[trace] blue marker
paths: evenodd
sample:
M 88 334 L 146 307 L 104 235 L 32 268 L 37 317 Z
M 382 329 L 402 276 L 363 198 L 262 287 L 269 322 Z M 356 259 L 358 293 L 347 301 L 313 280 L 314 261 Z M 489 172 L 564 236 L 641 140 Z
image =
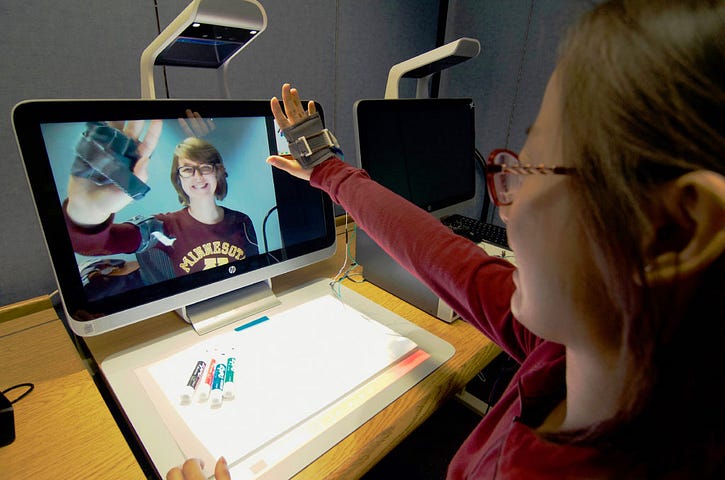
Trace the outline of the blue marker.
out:
M 227 361 L 226 370 L 226 375 L 223 390 L 223 399 L 233 399 L 235 394 L 234 389 L 234 379 L 236 359 L 234 357 L 230 357 Z
M 226 363 L 220 362 L 216 365 L 212 382 L 210 397 L 211 405 L 216 407 L 222 403 L 222 395 L 224 387 L 226 374 Z

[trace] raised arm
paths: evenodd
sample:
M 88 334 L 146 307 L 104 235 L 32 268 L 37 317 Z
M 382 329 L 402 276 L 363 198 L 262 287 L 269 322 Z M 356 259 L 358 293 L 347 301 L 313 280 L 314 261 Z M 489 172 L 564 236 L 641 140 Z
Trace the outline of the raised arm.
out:
M 371 179 L 365 171 L 350 166 L 338 159 L 331 159 L 311 169 L 304 169 L 296 160 L 273 155 L 267 161 L 274 166 L 284 170 L 297 177 L 310 180 L 312 185 L 326 192 L 354 218 L 357 226 L 361 228 L 393 258 L 430 288 L 466 320 L 476 325 L 491 338 L 517 358 L 522 358 L 537 340 L 511 318 L 510 300 L 514 287 L 512 276 L 514 268 L 508 261 L 488 255 L 474 243 L 455 234 L 434 217 Z M 272 108 L 278 124 L 288 126 L 307 117 L 308 113 L 302 108 L 297 91 L 286 84 L 282 91 L 286 114 L 282 110 L 277 99 L 272 99 Z

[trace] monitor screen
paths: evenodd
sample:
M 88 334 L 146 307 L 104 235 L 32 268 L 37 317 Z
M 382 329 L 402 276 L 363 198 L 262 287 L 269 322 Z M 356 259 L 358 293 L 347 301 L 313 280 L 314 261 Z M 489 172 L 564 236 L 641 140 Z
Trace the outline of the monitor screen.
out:
M 286 153 L 287 144 L 274 123 L 268 101 L 193 100 L 52 100 L 22 102 L 13 110 L 13 125 L 68 321 L 76 334 L 94 335 L 250 285 L 331 256 L 335 248 L 334 214 L 330 198 L 305 183 L 264 163 L 269 154 Z
M 473 100 L 465 98 L 430 99 L 391 99 L 359 100 L 354 107 L 354 117 L 359 163 L 373 179 L 427 211 L 432 212 L 473 198 L 475 194 L 475 125 Z

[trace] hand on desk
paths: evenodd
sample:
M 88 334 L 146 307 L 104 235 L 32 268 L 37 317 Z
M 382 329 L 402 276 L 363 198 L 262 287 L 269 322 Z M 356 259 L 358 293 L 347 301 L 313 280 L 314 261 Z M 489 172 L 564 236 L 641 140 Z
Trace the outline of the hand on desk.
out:
M 201 460 L 197 459 L 189 459 L 180 467 L 174 467 L 167 473 L 166 478 L 168 480 L 206 480 L 207 478 L 202 471 L 203 466 Z M 228 468 L 227 463 L 224 457 L 220 457 L 216 464 L 214 474 L 216 480 L 232 480 Z

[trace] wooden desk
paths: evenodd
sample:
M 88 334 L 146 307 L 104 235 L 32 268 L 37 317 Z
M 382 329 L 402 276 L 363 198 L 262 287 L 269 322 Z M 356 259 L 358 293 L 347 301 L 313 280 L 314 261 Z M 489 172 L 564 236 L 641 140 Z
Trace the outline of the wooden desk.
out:
M 0 323 L 0 390 L 28 381 L 36 386 L 33 392 L 13 405 L 16 439 L 10 445 L 0 448 L 0 476 L 7 479 L 82 478 L 107 479 L 127 479 L 144 478 L 141 470 L 72 343 L 64 327 L 52 309 L 47 309 Z M 15 398 L 25 390 L 17 390 L 7 394 L 10 399 Z
M 465 322 L 444 323 L 369 283 L 357 284 L 346 280 L 345 285 L 452 344 L 456 350 L 455 356 L 365 424 L 296 475 L 294 479 L 358 478 L 366 472 L 433 413 L 442 403 L 461 390 L 500 351 L 484 336 Z M 76 473 L 83 464 L 86 472 L 100 472 L 96 475 L 79 475 L 85 478 L 144 478 L 130 450 L 123 440 L 111 417 L 74 351 L 72 345 L 52 311 L 46 311 L 43 318 L 57 326 L 56 340 L 65 350 L 53 362 L 58 365 L 67 361 L 74 365 L 72 372 L 86 382 L 84 388 L 73 395 L 74 406 L 36 426 L 47 439 L 42 456 L 34 453 L 35 447 L 30 443 L 16 441 L 12 457 L 8 447 L 0 449 L 0 466 L 12 461 L 20 477 L 31 476 L 31 472 L 53 472 L 56 464 L 64 463 Z M 84 340 L 98 365 L 110 355 L 144 342 L 154 341 L 181 329 L 191 328 L 172 312 L 147 321 Z M 340 269 L 344 256 L 344 236 L 340 236 L 341 243 L 337 254 L 329 260 L 274 279 L 273 288 L 277 293 L 315 278 L 331 277 Z M 30 330 L 23 345 L 16 347 L 12 355 L 2 351 L 1 356 L 15 358 L 13 365 L 35 361 L 32 348 L 38 348 L 39 336 L 50 335 L 39 330 L 34 333 Z M 17 407 L 27 408 L 30 416 L 39 411 L 57 409 L 71 404 L 63 401 L 63 395 L 71 396 L 60 382 L 49 387 L 57 397 L 32 405 L 23 401 Z M 77 450 L 87 456 L 78 459 L 66 449 L 65 436 L 79 440 Z M 48 431 L 64 431 L 63 440 L 57 442 L 57 436 Z M 16 417 L 16 423 L 21 425 L 32 420 Z M 7 382 L 34 381 L 28 377 Z M 84 422 L 78 420 L 79 414 L 88 419 Z

